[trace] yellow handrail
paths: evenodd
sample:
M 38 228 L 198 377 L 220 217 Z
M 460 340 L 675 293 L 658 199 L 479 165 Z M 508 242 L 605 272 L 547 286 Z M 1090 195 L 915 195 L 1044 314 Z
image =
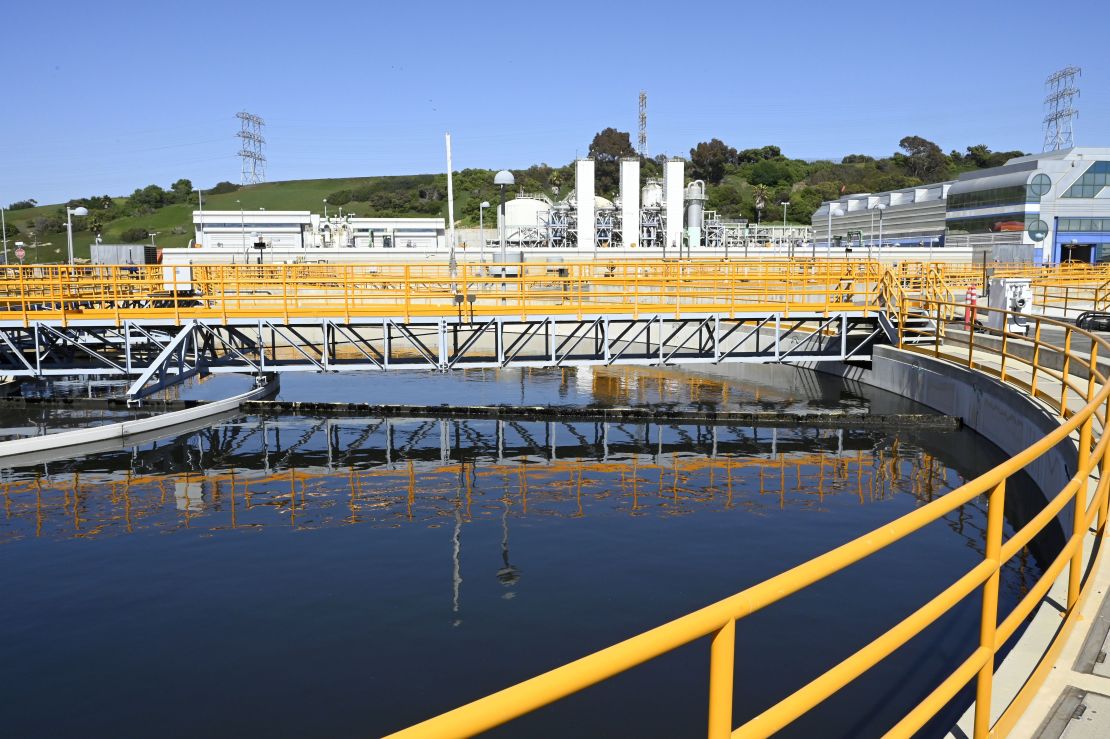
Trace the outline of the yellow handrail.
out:
M 703 637 L 710 636 L 709 737 L 764 737 L 782 728 L 875 665 L 976 589 L 983 589 L 980 644 L 934 691 L 891 730 L 890 736 L 911 736 L 974 678 L 977 682 L 973 736 L 982 739 L 994 731 L 1003 736 L 1025 707 L 1074 622 L 1086 590 L 1081 584 L 1083 537 L 1097 517 L 1097 535 L 1105 535 L 1110 477 L 1099 478 L 1089 507 L 1085 498 L 1096 470 L 1110 463 L 1110 435 L 1104 433 L 1110 389 L 1097 365 L 1098 347 L 1110 348 L 1102 338 L 1050 318 L 1034 317 L 1037 338 L 1041 336 L 1041 323 L 1066 330 L 1065 348 L 1041 342 L 1040 348 L 1061 353 L 1086 365 L 1088 379 L 1081 387 L 1074 382 L 1066 366 L 1062 373 L 1047 366 L 1031 366 L 1042 375 L 1059 379 L 1062 389 L 1058 402 L 1042 391 L 1035 395 L 1054 406 L 1061 420 L 1057 428 L 1011 459 L 948 494 L 861 537 L 757 585 L 642 634 L 392 735 L 397 738 L 470 736 L 499 725 Z M 735 622 L 785 598 L 873 554 L 985 493 L 988 513 L 984 559 L 920 609 L 833 668 L 734 730 L 732 720 L 732 686 Z M 989 721 L 995 655 L 1042 598 L 1065 566 L 1070 568 L 1066 618 L 1049 651 L 1024 687 L 993 727 Z M 1031 520 L 1004 542 L 1002 521 L 1006 480 L 1078 432 L 1078 466 L 1070 482 Z M 997 620 L 1000 569 L 1069 504 L 1073 504 L 1073 529 L 1057 559 L 1000 625 Z M 899 278 L 890 270 L 882 278 L 881 292 L 887 311 L 897 309 L 899 324 L 904 326 L 911 303 L 918 302 L 930 314 L 946 306 L 942 301 L 909 300 Z M 944 353 L 944 359 L 1003 377 L 1003 381 L 1027 391 L 1029 387 L 1012 370 L 1008 376 L 976 359 L 974 332 L 969 333 L 966 361 L 961 353 Z M 1069 345 L 1073 333 L 1087 337 L 1092 347 L 1084 356 Z M 1015 362 L 1028 361 L 1003 349 L 1003 357 Z M 906 350 L 927 352 L 919 346 L 902 345 Z M 1072 408 L 1071 398 L 1082 402 L 1082 407 Z M 1001 311 L 1006 326 L 1010 312 Z M 946 303 L 951 311 L 962 306 Z
M 598 261 L 557 263 L 465 264 L 455 268 L 442 264 L 421 263 L 134 266 L 14 267 L 0 275 L 0 320 L 51 321 L 92 320 L 96 321 L 161 320 L 176 323 L 192 319 L 219 320 L 270 318 L 281 320 L 368 317 L 457 317 L 460 297 L 464 298 L 468 314 L 473 317 L 574 315 L 652 314 L 682 316 L 714 313 L 767 312 L 827 314 L 830 310 L 875 312 L 877 279 L 866 278 L 878 267 L 870 263 L 730 262 L 711 261 L 671 262 L 642 260 L 637 262 Z

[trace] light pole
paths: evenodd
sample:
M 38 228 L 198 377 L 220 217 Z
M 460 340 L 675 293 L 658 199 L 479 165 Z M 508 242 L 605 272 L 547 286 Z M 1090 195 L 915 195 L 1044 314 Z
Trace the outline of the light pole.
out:
M 327 219 L 327 199 L 323 199 L 324 211 L 324 216 L 325 222 Z
M 484 262 L 485 241 L 484 230 L 484 210 L 490 207 L 490 203 L 487 201 L 482 201 L 479 206 L 480 214 L 480 262 Z
M 826 249 L 826 258 L 831 258 L 831 249 L 832 237 L 831 233 L 832 227 L 832 220 L 833 216 L 839 217 L 844 215 L 845 213 L 843 209 L 830 203 L 828 214 L 828 225 Z
M 4 212 L 4 208 L 0 206 L 0 233 L 2 233 L 3 249 L 3 261 L 6 266 L 8 263 L 8 247 L 6 231 L 6 222 Z
M 501 170 L 495 175 L 494 184 L 499 187 L 500 193 L 500 200 L 498 221 L 499 229 L 501 272 L 503 277 L 505 273 L 506 251 L 505 197 L 505 188 L 515 185 L 515 179 L 512 173 L 507 170 Z
M 879 220 L 877 253 L 881 260 L 883 238 L 883 215 L 885 210 L 888 206 L 883 203 L 879 203 L 874 206 L 874 209 L 878 211 Z
M 790 201 L 784 201 L 779 203 L 783 208 L 783 232 L 782 237 L 784 243 L 788 243 L 787 234 L 787 214 L 788 206 L 791 204 Z
M 75 208 L 69 208 L 68 205 L 66 209 L 67 219 L 67 242 L 68 264 L 74 265 L 74 255 L 72 225 L 72 216 L 85 217 L 88 213 L 88 209 L 82 205 Z
M 245 215 L 241 201 L 237 199 L 235 202 L 239 205 L 241 220 L 241 238 L 244 257 L 248 255 L 246 238 L 245 221 Z

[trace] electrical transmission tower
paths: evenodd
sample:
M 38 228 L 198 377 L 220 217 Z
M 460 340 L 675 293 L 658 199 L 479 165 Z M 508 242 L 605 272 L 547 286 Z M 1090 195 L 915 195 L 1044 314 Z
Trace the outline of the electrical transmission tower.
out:
M 241 122 L 241 129 L 236 135 L 243 141 L 238 155 L 242 161 L 241 184 L 255 184 L 265 181 L 265 166 L 266 158 L 263 153 L 263 147 L 265 140 L 262 134 L 262 129 L 266 122 L 260 117 L 243 111 L 235 115 Z
M 647 92 L 642 89 L 639 93 L 639 118 L 638 141 L 637 145 L 639 156 L 645 159 L 648 155 L 647 140 Z
M 1073 100 L 1081 94 L 1074 81 L 1083 73 L 1080 67 L 1068 66 L 1050 75 L 1046 81 L 1047 96 L 1044 101 L 1046 112 L 1044 120 L 1045 135 L 1043 151 L 1052 151 L 1074 147 L 1073 121 L 1078 115 L 1078 111 L 1073 105 Z

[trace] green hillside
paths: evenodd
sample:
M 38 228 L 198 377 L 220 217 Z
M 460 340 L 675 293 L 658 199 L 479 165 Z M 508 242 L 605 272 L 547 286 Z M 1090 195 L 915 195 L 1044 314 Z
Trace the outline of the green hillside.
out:
M 413 176 L 321 179 L 272 182 L 236 188 L 225 186 L 204 193 L 204 209 L 209 210 L 257 210 L 302 210 L 323 211 L 323 199 L 334 195 L 335 205 L 329 204 L 329 213 L 341 208 L 359 215 L 415 216 L 446 213 L 446 175 L 415 175 Z M 198 206 L 198 193 L 192 192 L 187 198 L 152 208 L 137 207 L 131 202 L 134 198 L 111 198 L 111 206 L 92 197 L 70 201 L 70 206 L 83 205 L 91 211 L 88 217 L 74 219 L 74 251 L 77 258 L 88 258 L 96 232 L 92 228 L 98 225 L 104 243 L 150 243 L 149 237 L 137 238 L 137 230 L 156 234 L 154 241 L 160 247 L 186 247 L 194 236 L 192 213 Z M 27 252 L 26 261 L 45 262 L 64 261 L 66 251 L 65 204 L 51 204 L 6 211 L 9 228 L 9 249 L 14 249 L 14 241 L 24 241 Z M 457 207 L 467 206 L 467 194 L 458 193 Z M 351 194 L 364 196 L 363 200 L 350 199 Z M 370 197 L 374 199 L 379 207 L 371 207 Z M 36 241 L 41 243 L 36 249 L 30 246 Z

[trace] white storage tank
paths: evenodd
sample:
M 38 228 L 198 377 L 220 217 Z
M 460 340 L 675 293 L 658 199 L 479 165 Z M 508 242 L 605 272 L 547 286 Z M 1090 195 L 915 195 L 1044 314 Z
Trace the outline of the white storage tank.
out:
M 648 178 L 641 192 L 641 208 L 662 208 L 663 204 L 663 183 L 661 179 L 657 178 Z
M 512 240 L 522 228 L 535 228 L 544 221 L 540 216 L 546 216 L 551 208 L 551 201 L 543 196 L 521 194 L 505 203 L 506 238 Z

